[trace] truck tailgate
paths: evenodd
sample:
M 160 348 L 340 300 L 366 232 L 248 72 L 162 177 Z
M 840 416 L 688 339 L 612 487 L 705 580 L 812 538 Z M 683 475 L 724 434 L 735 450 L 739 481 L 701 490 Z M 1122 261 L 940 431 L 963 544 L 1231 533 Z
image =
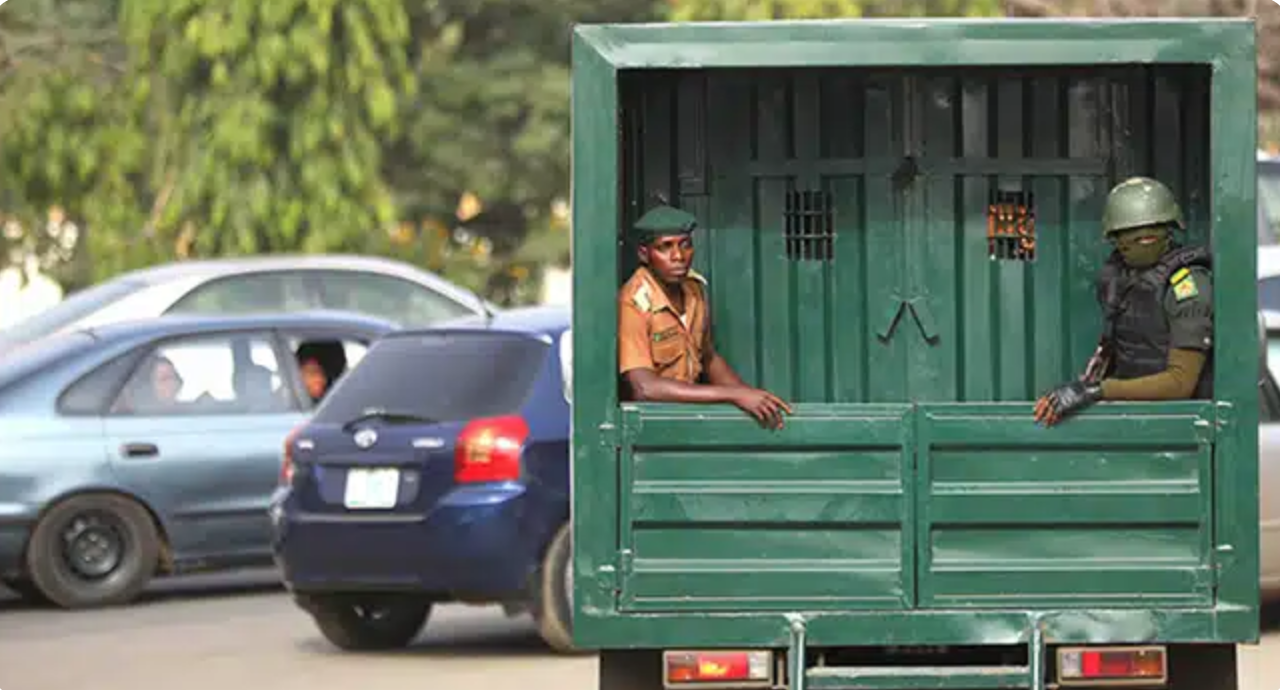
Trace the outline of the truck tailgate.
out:
M 1213 603 L 1212 480 L 1215 419 L 1213 404 L 1103 405 L 1052 430 L 1033 425 L 1028 404 L 804 405 L 781 432 L 764 431 L 737 411 L 670 406 L 625 406 L 620 451 L 621 611 L 818 610 L 1051 606 L 1056 607 L 1203 606 Z

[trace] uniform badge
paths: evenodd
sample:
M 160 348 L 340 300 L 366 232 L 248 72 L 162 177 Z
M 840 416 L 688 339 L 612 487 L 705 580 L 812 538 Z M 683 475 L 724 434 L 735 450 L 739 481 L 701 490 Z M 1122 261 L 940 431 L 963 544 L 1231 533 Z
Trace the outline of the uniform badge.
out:
M 674 327 L 662 331 L 654 333 L 652 337 L 655 343 L 664 341 L 672 337 L 675 337 L 678 333 L 678 329 Z
M 1180 302 L 1198 296 L 1198 288 L 1189 270 L 1184 268 L 1178 271 L 1171 279 L 1173 286 L 1173 290 L 1176 301 Z

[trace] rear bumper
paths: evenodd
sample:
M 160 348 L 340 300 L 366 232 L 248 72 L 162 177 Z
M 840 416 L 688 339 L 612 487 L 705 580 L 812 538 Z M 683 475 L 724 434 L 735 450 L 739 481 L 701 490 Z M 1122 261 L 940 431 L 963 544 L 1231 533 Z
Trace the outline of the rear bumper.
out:
M 547 512 L 533 509 L 537 503 L 523 485 L 467 487 L 447 495 L 427 517 L 394 517 L 345 513 L 337 515 L 298 512 L 295 498 L 287 492 L 279 494 L 271 509 L 274 555 L 287 587 L 296 592 L 408 591 L 446 595 L 457 593 L 498 598 L 524 591 L 555 526 Z

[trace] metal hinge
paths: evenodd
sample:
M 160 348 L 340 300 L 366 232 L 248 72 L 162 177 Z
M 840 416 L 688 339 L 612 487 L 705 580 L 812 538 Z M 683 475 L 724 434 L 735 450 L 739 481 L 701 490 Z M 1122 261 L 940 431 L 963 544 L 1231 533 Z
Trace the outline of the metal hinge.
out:
M 610 565 L 601 565 L 597 571 L 599 588 L 607 594 L 614 597 L 615 605 L 620 597 L 625 575 L 631 571 L 632 553 L 630 549 L 620 549 L 615 555 L 614 563 Z
M 620 445 L 621 433 L 619 426 L 611 422 L 606 422 L 599 425 L 598 430 L 600 437 L 600 442 L 603 447 L 610 448 L 616 448 Z
M 1234 547 L 1230 544 L 1221 544 L 1210 551 L 1210 576 L 1212 580 L 1210 584 L 1214 590 L 1218 587 L 1224 565 L 1230 565 L 1234 558 Z

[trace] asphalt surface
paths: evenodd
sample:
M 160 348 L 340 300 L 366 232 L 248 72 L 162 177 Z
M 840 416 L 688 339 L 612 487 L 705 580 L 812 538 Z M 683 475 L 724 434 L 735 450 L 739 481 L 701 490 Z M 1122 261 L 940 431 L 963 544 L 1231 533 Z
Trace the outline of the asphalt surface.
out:
M 0 591 L 0 690 L 236 690 L 262 687 L 274 690 L 358 688 L 365 690 L 403 690 L 420 686 L 439 690 L 551 690 L 594 690 L 596 664 L 594 656 L 562 657 L 545 649 L 527 618 L 507 619 L 499 608 L 452 606 L 439 609 L 414 647 L 397 653 L 367 655 L 338 652 L 322 639 L 307 616 L 295 608 L 268 570 L 161 581 L 134 607 L 76 613 L 31 608 Z M 1241 648 L 1242 690 L 1280 690 L 1280 613 L 1268 611 L 1263 644 Z

